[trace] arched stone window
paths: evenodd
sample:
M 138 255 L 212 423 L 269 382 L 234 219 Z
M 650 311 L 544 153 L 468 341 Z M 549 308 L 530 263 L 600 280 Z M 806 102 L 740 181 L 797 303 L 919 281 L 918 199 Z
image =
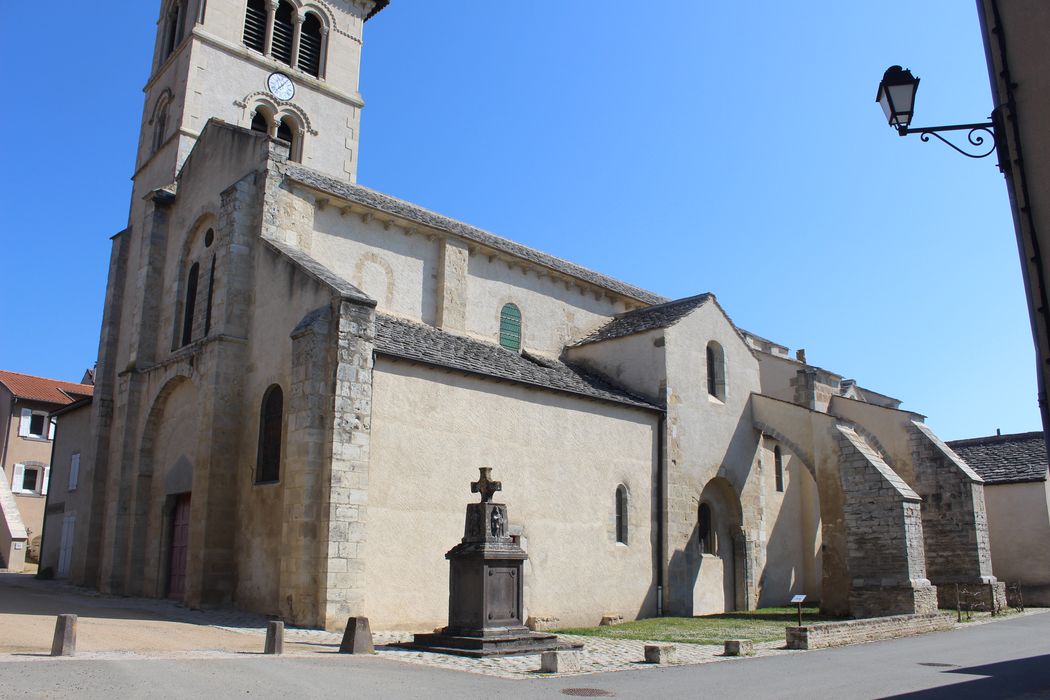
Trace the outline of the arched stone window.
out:
M 286 141 L 289 145 L 289 160 L 296 162 L 301 162 L 302 158 L 302 150 L 303 146 L 301 136 L 302 131 L 291 117 L 285 116 L 278 123 L 276 136 L 279 140 Z
M 522 343 L 522 317 L 520 309 L 512 303 L 508 303 L 502 307 L 500 318 L 499 343 L 503 347 L 509 350 L 516 351 L 520 351 Z
M 196 304 L 199 282 L 199 263 L 193 263 L 190 268 L 187 279 L 183 309 L 183 322 L 181 346 L 185 346 L 192 342 L 193 334 L 194 319 L 196 310 Z
M 248 0 L 245 17 L 243 39 L 244 45 L 248 48 L 262 54 L 265 50 L 265 41 L 268 16 L 265 0 Z
M 774 462 L 775 474 L 776 492 L 784 492 L 784 478 L 783 459 L 781 450 L 779 446 L 774 446 Z
M 261 410 L 259 440 L 256 473 L 255 483 L 270 483 L 278 481 L 280 477 L 280 469 L 283 423 L 283 391 L 279 385 L 274 384 L 267 389 L 264 395 Z
M 152 152 L 155 153 L 164 145 L 166 135 L 169 109 L 169 103 L 166 99 L 162 98 L 162 103 L 158 105 L 154 119 L 154 126 L 152 146 Z
M 161 60 L 162 64 L 173 52 L 180 42 L 182 36 L 183 26 L 185 19 L 185 9 L 183 0 L 175 0 L 171 4 L 165 17 L 164 32 L 162 40 Z
M 320 77 L 322 65 L 323 24 L 316 14 L 311 12 L 306 14 L 300 28 L 300 40 L 299 45 L 298 68 L 304 72 L 315 77 Z
M 254 114 L 250 127 L 252 131 L 256 131 L 268 135 L 270 132 L 270 121 L 267 115 L 262 110 L 257 109 Z
M 711 509 L 708 503 L 700 503 L 698 510 L 698 542 L 700 554 L 715 554 L 716 546 L 715 528 Z
M 295 32 L 295 10 L 291 3 L 281 0 L 278 4 L 274 19 L 272 38 L 271 56 L 276 60 L 289 66 L 292 66 L 293 47 Z
M 616 539 L 618 543 L 624 544 L 628 544 L 628 497 L 626 487 L 621 483 L 617 488 L 615 494 Z
M 726 398 L 726 379 L 725 374 L 726 370 L 724 352 L 721 345 L 714 341 L 707 344 L 706 353 L 707 392 L 710 396 L 724 402 Z

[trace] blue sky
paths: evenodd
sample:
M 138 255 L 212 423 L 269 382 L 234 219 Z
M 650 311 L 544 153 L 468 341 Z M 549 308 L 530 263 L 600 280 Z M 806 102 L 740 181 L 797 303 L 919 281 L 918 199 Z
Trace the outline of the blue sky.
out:
M 967 160 L 942 145 L 894 135 L 873 99 L 884 68 L 898 62 L 921 76 L 916 124 L 947 124 L 983 120 L 992 107 L 975 3 L 949 0 L 912 3 L 906 14 L 874 1 L 747 2 L 580 0 L 551 4 L 482 0 L 395 0 L 366 27 L 362 82 L 364 99 L 359 182 L 673 298 L 712 290 L 739 326 L 807 353 L 809 361 L 903 400 L 946 439 L 1039 429 L 1031 337 L 1006 189 L 993 159 Z M 7 77 L 0 129 L 7 137 L 0 164 L 5 301 L 0 307 L 0 368 L 76 380 L 96 356 L 111 237 L 126 225 L 133 159 L 159 3 L 154 0 L 117 3 L 100 16 L 95 5 L 60 0 L 47 33 L 20 31 L 39 22 L 38 7 L 23 2 L 9 7 L 0 26 L 0 62 Z

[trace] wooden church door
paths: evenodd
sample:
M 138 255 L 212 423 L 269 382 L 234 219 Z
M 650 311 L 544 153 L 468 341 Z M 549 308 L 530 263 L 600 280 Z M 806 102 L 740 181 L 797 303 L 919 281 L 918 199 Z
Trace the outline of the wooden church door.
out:
M 170 554 L 170 567 L 168 597 L 181 600 L 184 596 L 185 591 L 190 515 L 190 494 L 182 494 L 177 497 L 174 510 Z

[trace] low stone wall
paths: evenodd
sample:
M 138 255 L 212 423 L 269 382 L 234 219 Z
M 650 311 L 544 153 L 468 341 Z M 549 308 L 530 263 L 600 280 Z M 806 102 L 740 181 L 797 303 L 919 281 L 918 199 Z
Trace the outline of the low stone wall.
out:
M 786 646 L 790 649 L 808 650 L 909 636 L 930 632 L 952 629 L 954 622 L 951 615 L 943 613 L 910 615 L 870 618 L 786 628 Z

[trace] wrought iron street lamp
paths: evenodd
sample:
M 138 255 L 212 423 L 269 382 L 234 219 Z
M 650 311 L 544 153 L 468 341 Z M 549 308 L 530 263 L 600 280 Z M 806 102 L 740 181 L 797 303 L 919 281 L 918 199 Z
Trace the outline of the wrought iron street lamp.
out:
M 887 69 L 879 85 L 876 101 L 881 105 L 890 126 L 896 129 L 901 137 L 913 133 L 918 133 L 922 142 L 927 142 L 932 135 L 961 154 L 971 158 L 984 158 L 995 151 L 997 143 L 996 138 L 997 114 L 993 112 L 992 120 L 982 123 L 927 127 L 912 127 L 911 122 L 914 114 L 915 98 L 919 83 L 919 78 L 913 76 L 910 70 L 894 65 Z M 977 150 L 973 152 L 967 151 L 941 136 L 939 132 L 951 131 L 968 131 L 967 140 L 970 146 Z M 988 134 L 992 145 L 984 151 L 986 138 L 983 134 Z

